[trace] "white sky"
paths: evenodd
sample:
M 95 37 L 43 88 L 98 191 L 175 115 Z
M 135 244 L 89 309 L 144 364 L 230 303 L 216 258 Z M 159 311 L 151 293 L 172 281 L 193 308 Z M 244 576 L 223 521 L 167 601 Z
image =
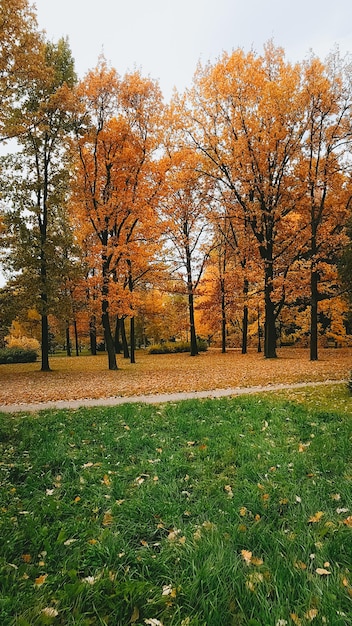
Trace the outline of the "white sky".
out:
M 79 78 L 95 66 L 101 52 L 119 74 L 124 74 L 127 70 L 140 69 L 143 74 L 158 80 L 166 101 L 171 97 L 174 85 L 180 91 L 190 85 L 198 61 L 214 60 L 223 52 L 242 47 L 246 52 L 253 48 L 260 53 L 265 42 L 273 38 L 275 45 L 282 46 L 290 60 L 303 60 L 311 49 L 323 59 L 338 44 L 342 53 L 352 50 L 352 0 L 32 0 L 36 6 L 39 27 L 46 30 L 48 38 L 55 41 L 62 36 L 68 36 Z

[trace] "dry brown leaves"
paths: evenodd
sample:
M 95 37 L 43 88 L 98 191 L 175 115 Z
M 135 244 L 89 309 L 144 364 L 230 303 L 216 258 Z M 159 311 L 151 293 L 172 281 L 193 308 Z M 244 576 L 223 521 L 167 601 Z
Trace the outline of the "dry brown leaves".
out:
M 263 386 L 281 383 L 312 382 L 328 380 L 340 380 L 348 378 L 352 362 L 352 348 L 321 349 L 319 362 L 310 362 L 307 349 L 283 348 L 278 350 L 279 359 L 267 360 L 255 351 L 251 351 L 246 355 L 242 355 L 239 350 L 229 350 L 225 355 L 214 349 L 193 358 L 186 354 L 162 355 L 150 355 L 142 351 L 137 352 L 135 365 L 118 356 L 118 371 L 107 371 L 107 355 L 76 357 L 51 357 L 50 362 L 52 372 L 44 373 L 39 371 L 40 364 L 0 365 L 0 405 L 57 400 L 64 400 L 163 393 L 184 392 L 241 387 Z

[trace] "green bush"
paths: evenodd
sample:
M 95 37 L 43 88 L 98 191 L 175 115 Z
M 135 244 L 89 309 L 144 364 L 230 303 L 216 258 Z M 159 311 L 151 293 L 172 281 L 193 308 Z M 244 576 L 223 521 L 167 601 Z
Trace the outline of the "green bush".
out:
M 179 353 L 183 353 L 190 352 L 190 342 L 167 342 L 159 344 L 155 344 L 149 347 L 148 352 L 150 354 L 162 354 Z M 207 342 L 203 340 L 197 340 L 197 344 L 199 352 L 205 352 L 208 347 Z
M 14 348 L 5 348 L 0 350 L 0 364 L 23 363 L 36 362 L 38 354 L 34 349 Z

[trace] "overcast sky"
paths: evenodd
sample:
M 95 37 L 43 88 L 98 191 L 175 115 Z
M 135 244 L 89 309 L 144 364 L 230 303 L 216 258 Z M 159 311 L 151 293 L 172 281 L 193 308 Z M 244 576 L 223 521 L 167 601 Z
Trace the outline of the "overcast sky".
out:
M 55 40 L 67 34 L 76 64 L 76 70 L 80 78 L 96 65 L 99 55 L 103 52 L 105 57 L 120 74 L 138 68 L 143 74 L 159 80 L 165 99 L 169 101 L 174 85 L 180 91 L 190 85 L 198 61 L 214 60 L 224 51 L 228 52 L 239 47 L 247 51 L 253 48 L 260 53 L 265 42 L 272 38 L 275 44 L 283 47 L 289 60 L 303 60 L 311 49 L 323 59 L 337 43 L 342 52 L 352 51 L 352 0 L 33 0 L 37 8 L 37 15 L 40 28 L 45 29 L 49 39 Z

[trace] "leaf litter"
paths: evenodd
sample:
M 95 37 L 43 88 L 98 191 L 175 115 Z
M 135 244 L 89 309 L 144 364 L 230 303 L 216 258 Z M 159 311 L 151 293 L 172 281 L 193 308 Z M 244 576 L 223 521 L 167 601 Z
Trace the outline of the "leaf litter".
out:
M 236 387 L 267 386 L 265 385 L 347 379 L 350 370 L 352 353 L 352 348 L 332 349 L 324 349 L 320 361 L 310 361 L 307 350 L 296 348 L 278 348 L 279 359 L 266 360 L 254 350 L 245 355 L 241 355 L 238 349 L 230 349 L 223 355 L 219 350 L 211 349 L 192 360 L 188 354 L 158 355 L 149 355 L 143 351 L 137 352 L 137 363 L 132 365 L 128 361 L 118 358 L 119 369 L 115 371 L 107 370 L 106 355 L 74 357 L 51 357 L 50 364 L 53 371 L 48 373 L 38 371 L 39 363 L 0 366 L 1 404 L 5 405 L 10 404 L 123 396 L 198 391 Z

